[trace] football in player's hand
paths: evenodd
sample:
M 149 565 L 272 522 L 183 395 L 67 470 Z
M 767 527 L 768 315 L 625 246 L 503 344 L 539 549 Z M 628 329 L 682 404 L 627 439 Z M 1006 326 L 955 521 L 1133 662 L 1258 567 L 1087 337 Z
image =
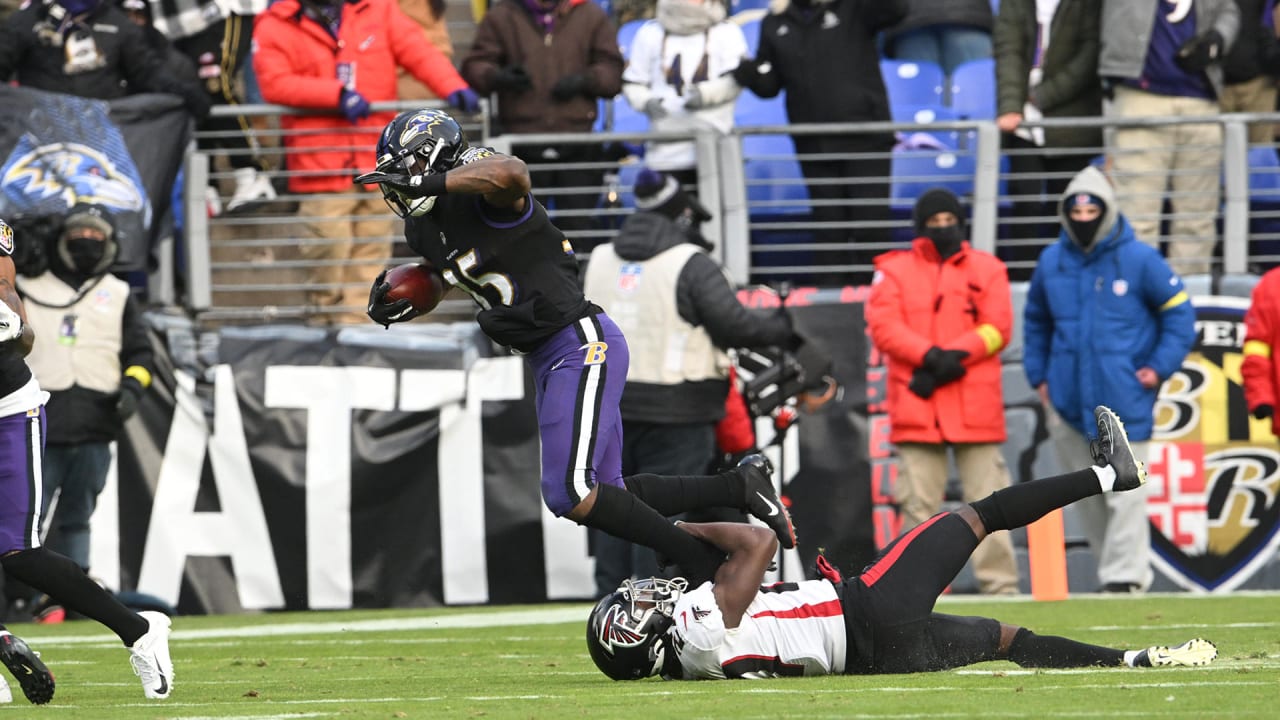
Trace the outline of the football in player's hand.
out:
M 397 266 L 388 271 L 384 281 L 391 286 L 385 295 L 388 302 L 404 298 L 408 299 L 413 308 L 420 314 L 424 314 L 434 309 L 445 295 L 446 284 L 443 278 L 433 266 L 423 263 L 410 263 Z

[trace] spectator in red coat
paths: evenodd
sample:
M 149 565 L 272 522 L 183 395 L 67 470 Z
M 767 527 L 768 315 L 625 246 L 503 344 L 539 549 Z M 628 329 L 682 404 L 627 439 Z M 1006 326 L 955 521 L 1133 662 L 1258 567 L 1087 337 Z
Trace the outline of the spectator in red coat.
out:
M 395 116 L 390 112 L 371 112 L 370 104 L 397 99 L 397 65 L 405 68 L 437 95 L 467 113 L 478 110 L 478 99 L 445 56 L 424 38 L 420 27 L 404 15 L 394 0 L 281 0 L 257 17 L 254 29 L 254 66 L 265 101 L 332 113 L 283 117 L 290 192 L 314 194 L 301 202 L 298 213 L 306 235 L 317 241 L 302 244 L 303 257 L 320 263 L 309 271 L 309 299 L 319 319 L 364 323 L 368 278 L 378 275 L 390 258 L 394 220 L 378 196 L 351 182 L 358 169 L 374 165 L 371 137 Z
M 966 239 L 963 207 L 951 191 L 935 187 L 918 198 L 913 215 L 917 236 L 910 249 L 890 251 L 878 257 L 866 317 L 873 343 L 889 358 L 888 403 L 891 429 L 890 438 L 898 452 L 898 473 L 895 491 L 906 530 L 922 523 L 940 510 L 947 482 L 947 450 L 954 452 L 965 502 L 972 502 L 1010 485 L 1010 475 L 999 449 L 1006 437 L 999 352 L 1007 343 L 1012 327 L 1012 302 L 1005 264 L 991 254 L 971 248 Z M 1008 532 L 990 534 L 973 554 L 974 572 L 982 593 L 1009 594 L 1018 591 L 1017 565 Z
M 1280 435 L 1280 423 L 1276 417 L 1277 391 L 1280 386 L 1280 369 L 1275 360 L 1274 351 L 1280 340 L 1280 267 L 1266 273 L 1253 291 L 1250 306 L 1245 318 L 1246 336 L 1243 350 L 1244 360 L 1241 368 L 1246 402 L 1251 414 L 1259 420 L 1270 418 L 1272 432 Z

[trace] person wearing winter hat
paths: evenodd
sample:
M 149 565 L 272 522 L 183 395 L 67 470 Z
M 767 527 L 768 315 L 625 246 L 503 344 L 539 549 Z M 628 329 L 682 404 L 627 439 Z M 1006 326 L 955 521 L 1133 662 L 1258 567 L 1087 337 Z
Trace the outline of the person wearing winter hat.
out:
M 1181 280 L 1156 249 L 1139 241 L 1128 219 L 1118 211 L 1115 192 L 1107 178 L 1095 167 L 1087 167 L 1072 179 L 1060 201 L 1061 238 L 1042 252 L 1030 282 L 1025 310 L 1023 363 L 1028 382 L 1037 389 L 1046 409 L 1049 434 L 1065 467 L 1091 456 L 1087 433 L 1092 429 L 1092 405 L 1104 402 L 1123 418 L 1137 459 L 1145 460 L 1153 430 L 1155 404 L 1161 383 L 1180 368 L 1195 339 L 1195 313 Z M 1098 581 L 1102 591 L 1141 592 L 1154 580 L 1148 554 L 1151 539 L 1144 492 L 1136 492 L 1125 498 L 1086 498 L 1074 506 L 1082 520 L 1087 540 L 1098 561 Z
M 912 214 L 917 237 L 910 248 L 879 255 L 865 318 L 874 344 L 889 359 L 888 404 L 891 434 L 899 458 L 895 491 L 905 530 L 921 524 L 940 511 L 946 486 L 948 448 L 955 455 L 965 502 L 972 502 L 1010 485 L 1010 475 L 999 449 L 1006 437 L 999 352 L 1006 346 L 1012 330 L 1011 296 L 1005 264 L 991 254 L 970 247 L 966 239 L 965 209 L 954 192 L 936 187 L 919 196 Z M 973 554 L 974 573 L 981 592 L 989 594 L 1018 593 L 1018 571 L 1012 543 L 1007 531 L 989 534 Z
M 107 273 L 117 256 L 116 232 L 109 214 L 101 206 L 80 204 L 72 208 L 49 254 L 50 269 L 34 278 L 19 277 L 18 284 L 36 340 L 28 359 L 33 375 L 50 394 L 43 480 L 43 515 L 57 491 L 61 491 L 48 541 L 48 547 L 71 558 L 82 568 L 89 568 L 90 520 L 111 461 L 110 446 L 134 412 L 151 381 L 153 355 L 145 324 L 127 283 Z
M 715 429 L 724 412 L 729 389 L 727 349 L 780 346 L 797 349 L 807 342 L 794 331 L 785 313 L 774 310 L 750 310 L 740 303 L 722 267 L 706 253 L 711 247 L 698 231 L 698 226 L 712 217 L 710 212 L 682 189 L 671 175 L 645 168 L 634 182 L 637 211 L 626 219 L 614 241 L 595 248 L 585 271 L 584 290 L 622 329 L 632 356 L 620 407 L 623 425 L 623 472 L 700 476 L 717 456 Z M 657 574 L 657 563 L 651 551 L 596 531 L 596 584 L 599 595 L 611 593 L 624 579 Z M 819 385 L 831 372 L 827 353 L 811 346 L 818 361 L 805 371 Z

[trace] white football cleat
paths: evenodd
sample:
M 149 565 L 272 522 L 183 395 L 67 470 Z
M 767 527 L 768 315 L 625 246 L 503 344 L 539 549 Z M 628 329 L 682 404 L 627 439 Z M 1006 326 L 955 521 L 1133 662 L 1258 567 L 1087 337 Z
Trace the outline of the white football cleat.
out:
M 150 627 L 147 633 L 137 640 L 130 649 L 131 655 L 130 661 L 135 673 L 141 679 L 146 699 L 164 699 L 168 697 L 173 687 L 174 670 L 168 646 L 171 622 L 170 618 L 162 613 L 151 611 L 143 611 L 138 614 L 148 621 Z
M 1217 649 L 1213 642 L 1200 638 L 1196 638 L 1173 648 L 1162 646 L 1155 646 L 1139 652 L 1134 664 L 1139 667 L 1144 666 L 1157 667 L 1180 666 L 1204 666 L 1212 662 L 1217 656 Z

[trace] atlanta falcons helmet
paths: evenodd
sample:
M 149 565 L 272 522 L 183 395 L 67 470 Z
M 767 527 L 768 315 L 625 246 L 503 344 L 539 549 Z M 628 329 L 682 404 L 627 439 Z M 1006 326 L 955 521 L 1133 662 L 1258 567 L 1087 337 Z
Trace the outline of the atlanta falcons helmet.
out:
M 614 680 L 635 680 L 654 676 L 662 671 L 666 650 L 663 637 L 674 622 L 672 616 L 676 604 L 688 583 L 680 577 L 673 580 L 648 578 L 640 580 L 627 580 L 613 593 L 601 599 L 590 614 L 587 627 L 587 642 L 590 656 L 600 671 Z
M 401 112 L 385 126 L 376 148 L 377 161 L 376 172 L 411 176 L 444 173 L 457 165 L 468 144 L 457 121 L 446 112 L 434 109 Z M 436 196 L 414 197 L 402 193 L 384 182 L 380 187 L 387 204 L 400 217 L 425 215 L 434 207 Z

